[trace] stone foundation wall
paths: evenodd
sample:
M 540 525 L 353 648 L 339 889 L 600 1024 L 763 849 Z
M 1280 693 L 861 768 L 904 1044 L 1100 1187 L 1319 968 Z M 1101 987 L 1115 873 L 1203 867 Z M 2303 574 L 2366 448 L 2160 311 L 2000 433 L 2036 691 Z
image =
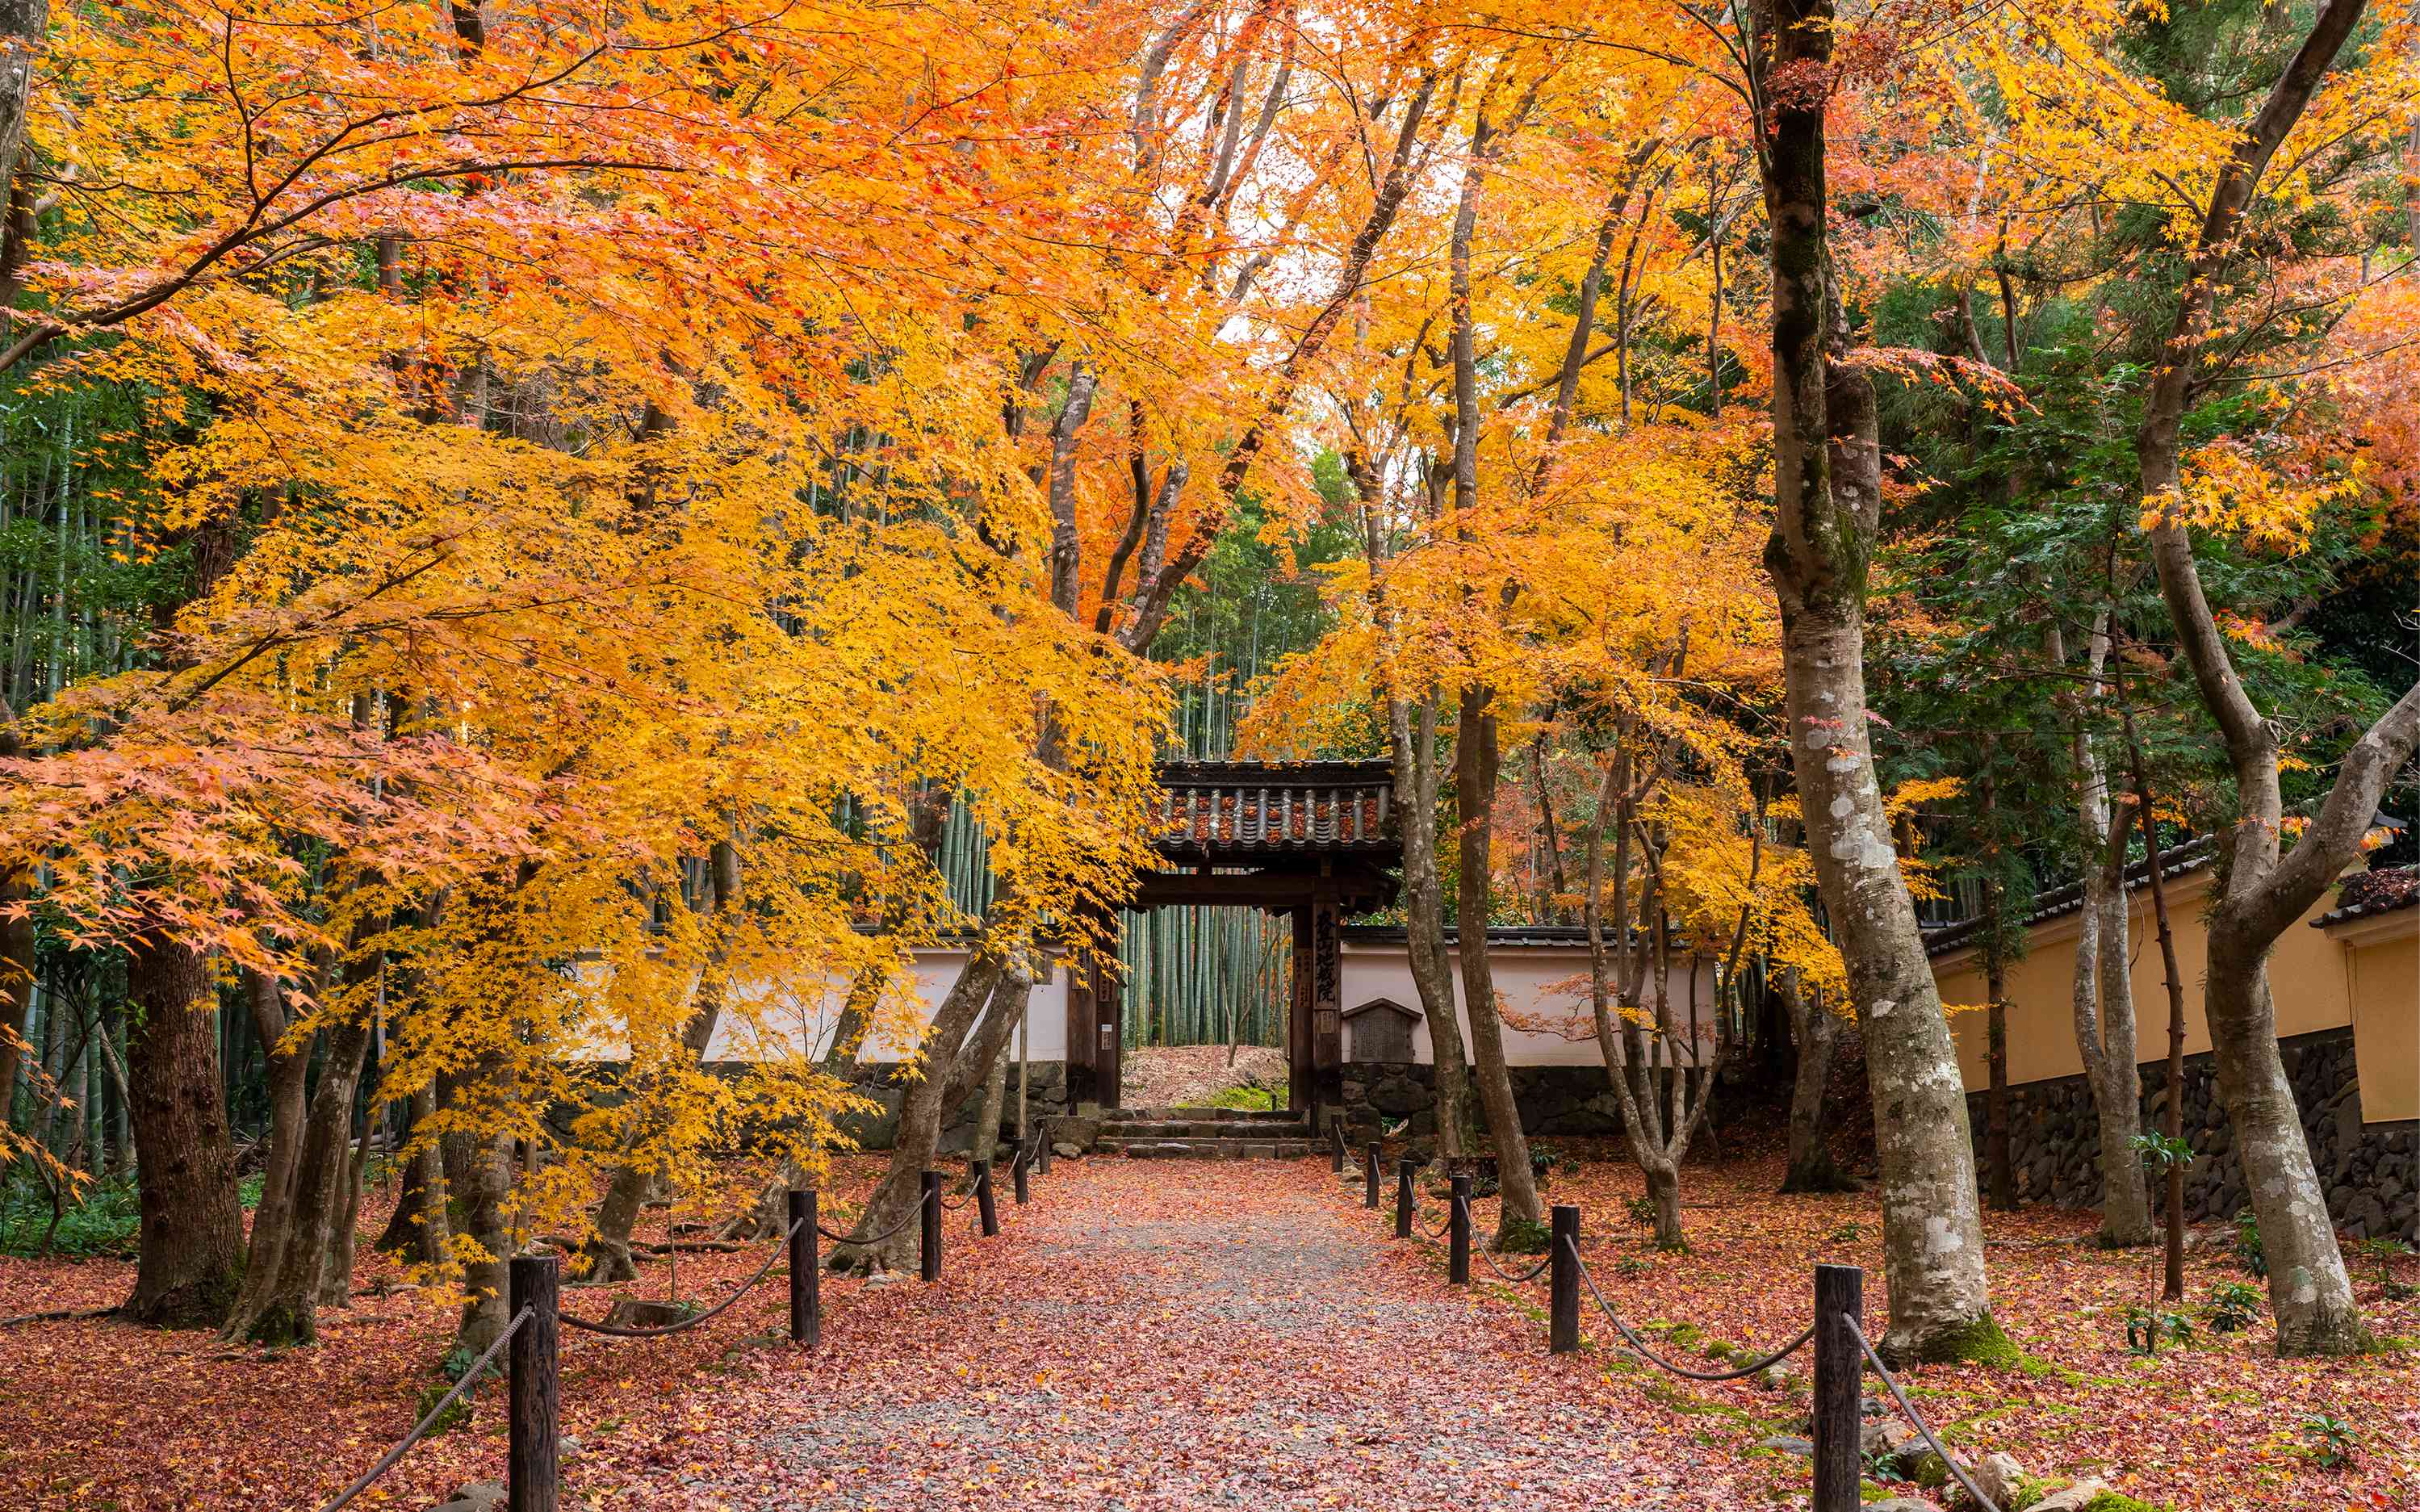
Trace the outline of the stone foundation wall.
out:
M 2283 1040 L 2281 1050 L 2330 1210 L 2341 1228 L 2355 1239 L 2390 1236 L 2420 1243 L 2420 1124 L 2363 1125 L 2350 1030 L 2335 1030 Z M 2088 1089 L 2080 1076 L 2010 1088 L 2011 1157 L 2020 1199 L 2070 1208 L 2095 1208 L 2101 1200 L 2100 1139 Z M 2197 1155 L 2185 1181 L 2185 1212 L 2190 1223 L 2230 1220 L 2247 1204 L 2242 1163 L 2217 1095 L 2211 1057 L 2208 1053 L 2188 1057 L 2184 1068 L 2183 1136 Z M 2145 1131 L 2158 1131 L 2165 1111 L 2167 1070 L 2164 1063 L 2142 1068 Z M 1969 1094 L 1978 1172 L 1983 1166 L 1986 1094 Z
M 869 1063 L 857 1068 L 857 1090 L 882 1104 L 881 1113 L 843 1117 L 839 1126 L 867 1150 L 888 1150 L 893 1146 L 907 1087 L 899 1079 L 899 1065 L 888 1063 Z M 1063 1061 L 1032 1061 L 1027 1102 L 1030 1127 L 1068 1114 L 1066 1065 Z M 939 1145 L 939 1153 L 957 1154 L 970 1149 L 983 1100 L 981 1087 L 945 1116 Z M 1018 1067 L 1011 1058 L 1002 1107 L 1003 1129 L 1014 1130 L 1017 1097 Z
M 1622 1133 L 1619 1104 L 1603 1066 L 1510 1067 L 1510 1075 L 1524 1130 L 1532 1136 L 1610 1137 Z M 1435 1133 L 1435 1067 L 1425 1063 L 1353 1062 L 1342 1067 L 1342 1098 L 1346 1120 L 1357 1127 L 1410 1120 L 1409 1134 L 1419 1138 Z

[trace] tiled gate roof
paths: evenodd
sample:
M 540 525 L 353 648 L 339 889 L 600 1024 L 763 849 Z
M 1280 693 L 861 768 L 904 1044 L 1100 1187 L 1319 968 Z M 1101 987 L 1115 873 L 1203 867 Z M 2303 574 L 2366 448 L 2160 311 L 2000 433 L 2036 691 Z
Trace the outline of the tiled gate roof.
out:
M 1190 860 L 1260 862 L 1274 856 L 1332 854 L 1392 857 L 1401 848 L 1392 806 L 1390 763 L 1378 760 L 1278 763 L 1190 761 L 1165 763 L 1157 774 L 1163 789 L 1156 844 L 1163 854 Z

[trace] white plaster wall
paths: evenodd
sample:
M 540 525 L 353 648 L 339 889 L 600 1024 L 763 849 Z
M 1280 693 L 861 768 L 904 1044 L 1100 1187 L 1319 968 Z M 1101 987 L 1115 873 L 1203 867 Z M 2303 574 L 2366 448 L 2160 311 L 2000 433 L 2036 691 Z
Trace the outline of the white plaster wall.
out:
M 1586 950 L 1569 947 L 1497 945 L 1490 952 L 1497 986 L 1509 1012 L 1528 1027 L 1505 1024 L 1507 1063 L 1517 1066 L 1602 1065 L 1589 1020 Z M 836 1025 L 847 984 L 834 977 L 820 992 L 755 986 L 761 1006 L 752 1015 L 725 1015 L 707 1053 L 710 1059 L 752 1059 L 760 1036 L 778 1036 L 786 1049 L 822 1054 Z M 1342 1005 L 1348 1011 L 1375 998 L 1388 998 L 1418 1013 L 1419 1003 L 1404 946 L 1346 943 L 1342 948 Z M 1069 974 L 1056 960 L 1034 987 L 1029 1011 L 1030 1056 L 1038 1062 L 1066 1059 Z M 916 949 L 914 973 L 922 1022 L 928 1022 L 969 959 L 965 948 Z M 876 1032 L 860 1052 L 860 1062 L 896 1062 L 913 1047 L 904 1033 Z M 1675 961 L 1673 982 L 1677 1017 L 1685 1036 L 1690 973 L 1683 961 Z M 1424 1018 L 1413 1025 L 1413 1056 L 1418 1063 L 1434 1062 L 1433 1045 Z M 1713 1002 L 1712 967 L 1700 963 L 1695 967 L 1698 1002 Z M 1709 1016 L 1700 1021 L 1700 1040 L 1710 1049 L 1714 1030 Z M 1466 1053 L 1470 1050 L 1467 1014 L 1460 1019 Z
M 778 1037 L 784 1051 L 820 1056 L 828 1050 L 845 999 L 847 981 L 834 976 L 818 990 L 756 984 L 738 989 L 757 1005 L 752 1012 L 723 1015 L 706 1055 L 711 1060 L 769 1058 L 768 1039 Z M 1028 1054 L 1036 1062 L 1065 1059 L 1068 974 L 1055 959 L 1033 986 L 1027 1017 Z M 961 947 L 915 950 L 916 1023 L 928 1023 L 968 961 L 969 952 Z M 908 1007 L 904 1004 L 884 1013 L 859 1053 L 859 1063 L 895 1063 L 913 1053 L 914 1037 L 907 1032 Z M 1011 1037 L 1010 1054 L 1016 1053 L 1017 1039 Z
M 1512 1018 L 1562 1032 L 1533 1032 L 1506 1021 L 1504 1036 L 1507 1064 L 1517 1066 L 1603 1065 L 1590 1021 L 1587 950 L 1563 946 L 1496 945 L 1489 954 L 1497 992 Z M 1386 998 L 1418 1013 L 1421 1005 L 1409 966 L 1407 946 L 1347 943 L 1342 950 L 1342 1000 L 1346 1012 L 1373 999 Z M 1675 961 L 1671 985 L 1682 1035 L 1686 1033 L 1689 975 L 1683 961 Z M 1413 1025 L 1413 1057 L 1419 1064 L 1434 1063 L 1434 1044 L 1424 1017 Z M 1697 983 L 1699 1003 L 1713 1003 L 1712 967 L 1700 964 Z M 1456 1005 L 1466 1058 L 1470 1049 L 1468 1019 L 1456 979 Z M 1714 1029 L 1709 1017 L 1700 1019 L 1701 1038 L 1710 1051 Z M 1351 1023 L 1347 1021 L 1346 1053 L 1350 1055 Z

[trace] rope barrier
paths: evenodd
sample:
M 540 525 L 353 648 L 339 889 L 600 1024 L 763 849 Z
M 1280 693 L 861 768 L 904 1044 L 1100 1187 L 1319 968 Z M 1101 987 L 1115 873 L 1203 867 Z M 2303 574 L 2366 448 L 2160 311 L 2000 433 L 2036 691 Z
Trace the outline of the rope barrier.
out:
M 1474 1246 L 1474 1251 L 1500 1279 L 1510 1284 L 1518 1285 L 1533 1281 L 1544 1272 L 1552 1263 L 1553 1256 L 1551 1253 L 1541 1257 L 1536 1265 L 1517 1276 L 1506 1271 L 1484 1246 Z
M 859 1246 L 868 1246 L 881 1242 L 902 1232 L 921 1217 L 922 1202 L 919 1201 L 899 1223 L 882 1232 L 860 1239 L 846 1234 L 837 1233 L 818 1224 L 817 1232 L 832 1242 Z
M 1978 1489 L 1955 1457 L 1951 1456 L 1912 1404 L 1898 1381 L 1883 1362 L 1853 1316 L 1842 1314 L 1843 1318 L 1869 1364 L 1881 1379 L 1910 1423 L 1983 1512 L 2000 1512 L 1999 1508 Z
M 973 1194 L 971 1191 L 962 1194 L 954 1203 L 945 1197 L 940 1200 L 939 1205 L 944 1211 L 955 1211 L 963 1209 L 972 1198 Z
M 1563 1245 L 1572 1255 L 1580 1277 L 1605 1315 L 1635 1352 L 1671 1374 L 1693 1380 L 1715 1382 L 1743 1379 L 1759 1373 L 1792 1354 L 1812 1340 L 1815 1331 L 1811 1323 L 1801 1334 L 1781 1348 L 1744 1367 L 1718 1373 L 1697 1372 L 1674 1364 L 1654 1354 L 1630 1327 L 1621 1319 L 1603 1296 L 1576 1247 L 1567 1237 Z
M 707 1311 L 671 1324 L 655 1327 L 628 1327 L 586 1320 L 566 1313 L 559 1316 L 562 1324 L 581 1331 L 615 1337 L 643 1338 L 667 1335 L 699 1326 L 729 1309 L 765 1278 L 776 1261 L 784 1256 L 788 1240 L 803 1223 L 802 1219 L 792 1224 L 778 1239 L 759 1270 L 721 1302 Z
M 466 1368 L 455 1385 L 404 1438 L 363 1475 L 322 1507 L 321 1512 L 339 1512 L 389 1470 L 422 1439 L 456 1401 L 477 1381 L 489 1364 L 523 1325 L 535 1316 L 532 1308 L 524 1307 L 510 1320 L 495 1341 Z

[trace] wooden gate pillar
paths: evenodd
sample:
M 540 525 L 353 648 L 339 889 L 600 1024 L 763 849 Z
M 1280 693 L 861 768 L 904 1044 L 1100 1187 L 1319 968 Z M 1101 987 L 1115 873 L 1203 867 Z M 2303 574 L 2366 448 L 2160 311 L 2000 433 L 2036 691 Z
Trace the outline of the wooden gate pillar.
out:
M 1310 1000 L 1311 1008 L 1311 1063 L 1315 1077 L 1311 1099 L 1320 1108 L 1334 1110 L 1342 1108 L 1342 1071 L 1343 1057 L 1342 1021 L 1341 912 L 1336 895 L 1325 892 L 1316 896 L 1311 910 Z
M 1118 1107 L 1121 1099 L 1123 991 L 1115 957 L 1107 961 L 1087 961 L 1071 953 L 1065 963 L 1068 974 L 1066 1043 L 1070 1105 L 1093 1101 L 1104 1107 Z
M 1094 1062 L 1095 1097 L 1104 1108 L 1117 1108 L 1122 1103 L 1122 1058 L 1123 983 L 1115 959 L 1097 963 L 1091 970 L 1095 1015 Z

